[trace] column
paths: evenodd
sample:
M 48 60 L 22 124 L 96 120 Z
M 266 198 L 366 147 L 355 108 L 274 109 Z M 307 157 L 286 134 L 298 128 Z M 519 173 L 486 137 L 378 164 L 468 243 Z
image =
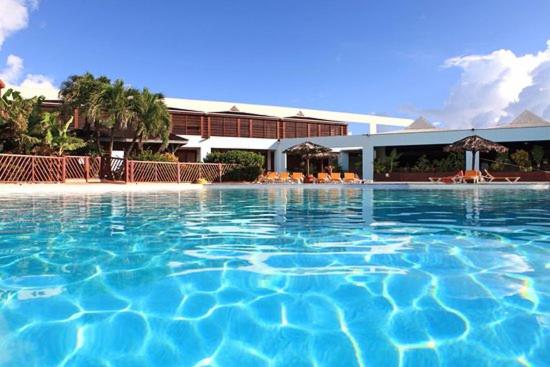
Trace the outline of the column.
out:
M 468 170 L 472 170 L 473 168 L 473 155 L 471 151 L 467 151 L 465 154 L 465 169 Z
M 374 169 L 373 165 L 374 157 L 374 150 L 372 146 L 368 145 L 363 147 L 362 152 L 362 163 L 363 179 L 369 182 L 373 182 Z
M 374 122 L 369 122 L 369 133 L 372 134 L 376 134 L 377 132 L 377 124 Z
M 200 157 L 199 155 L 200 160 L 198 161 L 202 162 L 211 151 L 211 148 L 209 147 L 200 147 L 199 153 Z
M 274 169 L 276 172 L 283 172 L 287 170 L 287 155 L 281 151 L 280 150 L 276 150 L 275 152 L 275 156 Z

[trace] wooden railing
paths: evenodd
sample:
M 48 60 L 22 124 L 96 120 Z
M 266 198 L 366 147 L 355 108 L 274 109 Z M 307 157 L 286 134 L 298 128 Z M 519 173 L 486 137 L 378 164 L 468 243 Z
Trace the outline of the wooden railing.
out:
M 59 157 L 6 154 L 0 154 L 0 182 L 7 183 L 61 183 L 70 180 L 83 180 L 88 183 L 92 179 L 110 182 L 160 182 L 173 183 L 194 182 L 201 178 L 209 182 L 216 182 L 221 181 L 224 175 L 232 166 L 228 164 L 204 163 L 184 163 L 139 161 L 108 157 L 68 156 Z
M 224 174 L 233 166 L 228 164 L 206 163 L 187 163 L 165 162 L 156 162 L 127 160 L 125 170 L 128 174 L 126 178 L 126 182 L 170 182 L 174 183 L 189 182 L 194 182 L 200 179 L 204 179 L 209 182 L 221 182 Z
M 100 168 L 101 162 L 101 157 L 77 156 L 67 156 L 64 157 L 66 168 L 65 167 L 66 172 L 65 177 L 67 179 L 83 179 L 87 181 L 87 182 L 91 179 L 99 179 Z
M 91 179 L 99 177 L 100 157 L 76 156 L 66 156 L 62 157 L 26 155 L 0 154 L 0 182 L 6 182 L 15 183 L 20 182 L 43 183 L 55 183 L 64 182 L 68 179 L 81 179 L 87 182 Z

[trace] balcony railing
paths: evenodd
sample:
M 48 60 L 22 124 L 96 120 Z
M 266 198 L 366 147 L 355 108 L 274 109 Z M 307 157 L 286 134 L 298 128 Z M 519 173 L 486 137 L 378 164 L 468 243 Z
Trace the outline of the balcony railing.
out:
M 58 157 L 8 154 L 0 154 L 0 182 L 5 183 L 62 183 L 68 180 L 81 180 L 88 182 L 93 179 L 105 182 L 124 182 L 128 183 L 151 182 L 177 183 L 194 182 L 201 178 L 209 182 L 221 181 L 224 174 L 233 166 L 228 164 L 206 163 L 189 163 L 138 161 L 125 159 L 105 157 L 71 156 Z

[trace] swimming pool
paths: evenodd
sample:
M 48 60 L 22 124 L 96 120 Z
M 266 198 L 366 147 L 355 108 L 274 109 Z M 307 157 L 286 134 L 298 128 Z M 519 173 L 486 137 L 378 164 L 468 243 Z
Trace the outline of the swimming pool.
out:
M 550 193 L 546 190 L 399 190 L 348 188 L 313 189 L 272 187 L 257 189 L 213 188 L 175 193 L 119 193 L 96 195 L 11 195 L 0 200 L 0 366 L 415 366 L 548 365 L 550 358 Z

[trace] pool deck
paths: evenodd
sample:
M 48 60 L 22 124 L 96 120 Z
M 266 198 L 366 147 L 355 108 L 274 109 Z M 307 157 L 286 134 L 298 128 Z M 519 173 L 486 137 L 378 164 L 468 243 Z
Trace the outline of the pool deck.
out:
M 0 184 L 0 195 L 17 194 L 95 194 L 125 192 L 147 192 L 201 190 L 210 188 L 231 189 L 237 188 L 242 189 L 274 188 L 287 187 L 309 189 L 330 189 L 353 188 L 394 189 L 421 189 L 450 190 L 462 189 L 466 190 L 479 189 L 523 189 L 550 190 L 550 182 L 493 183 L 469 184 L 441 184 L 417 182 L 377 182 L 379 183 L 356 184 L 261 184 L 239 183 L 220 183 L 205 185 L 183 183 L 179 184 L 171 183 L 143 183 L 123 184 L 99 183 L 31 184 Z

